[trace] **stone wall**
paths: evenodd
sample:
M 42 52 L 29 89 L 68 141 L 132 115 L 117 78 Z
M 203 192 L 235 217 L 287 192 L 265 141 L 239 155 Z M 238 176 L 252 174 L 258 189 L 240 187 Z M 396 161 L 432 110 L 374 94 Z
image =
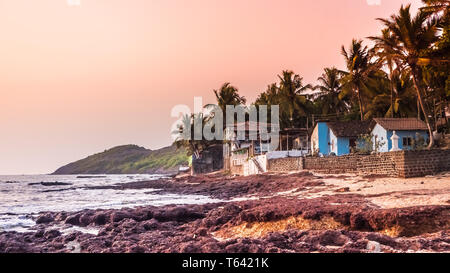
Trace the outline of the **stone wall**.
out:
M 310 170 L 314 170 L 319 171 L 325 173 L 356 173 L 357 171 L 358 156 L 352 155 L 348 155 L 344 156 L 314 157 L 304 157 L 304 169 Z
M 248 169 L 248 154 L 246 153 L 244 154 L 232 154 L 230 158 L 230 170 L 231 174 L 236 175 L 245 175 L 246 170 L 246 166 Z
M 450 171 L 450 150 L 425 150 L 421 151 L 404 151 L 403 153 L 404 157 L 403 161 L 403 165 L 399 166 L 398 170 L 399 176 L 404 177 L 415 177 L 429 175 L 437 173 L 446 171 Z
M 301 157 L 288 157 L 286 158 L 280 158 L 272 159 L 268 160 L 268 168 L 267 166 L 268 171 L 275 172 L 286 172 L 302 170 L 303 168 L 303 158 Z
M 369 175 L 373 174 L 397 177 L 416 177 L 434 174 L 445 171 L 450 171 L 450 150 L 439 150 L 410 151 L 404 151 L 381 153 L 369 155 L 353 155 L 320 157 L 290 158 L 272 159 L 268 161 L 268 170 L 276 172 L 285 172 L 305 169 L 325 173 L 332 173 L 336 174 L 343 173 L 353 173 L 361 175 Z

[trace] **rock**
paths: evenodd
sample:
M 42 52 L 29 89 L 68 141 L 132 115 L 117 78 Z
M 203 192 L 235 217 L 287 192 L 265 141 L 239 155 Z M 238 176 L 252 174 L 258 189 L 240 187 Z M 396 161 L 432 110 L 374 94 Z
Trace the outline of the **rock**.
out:
M 339 193 L 346 192 L 350 192 L 350 188 L 348 187 L 342 187 L 344 188 L 340 188 L 334 191 L 337 192 L 341 192 Z
M 73 215 L 66 218 L 65 223 L 68 224 L 74 225 L 76 226 L 80 225 L 80 214 L 75 214 L 77 215 Z
M 129 214 L 131 213 L 121 211 L 117 211 L 112 213 L 110 218 L 113 223 L 122 221 L 124 219 L 133 218 L 133 215 Z
M 380 243 L 372 241 L 369 241 L 367 244 L 366 249 L 371 253 L 381 253 L 381 247 Z
M 104 225 L 106 224 L 108 219 L 106 214 L 102 212 L 100 212 L 96 214 L 92 217 L 92 222 L 96 225 Z
M 153 230 L 158 229 L 159 226 L 160 228 L 160 224 L 156 219 L 152 219 L 147 221 L 146 221 L 141 225 L 143 226 L 145 230 Z
M 393 238 L 388 236 L 377 233 L 369 233 L 366 238 L 371 241 L 374 241 L 379 243 L 393 248 L 397 248 L 399 247 L 399 243 Z
M 43 236 L 47 239 L 53 239 L 61 235 L 61 232 L 57 230 L 53 229 L 53 230 L 46 231 Z
M 42 215 L 38 217 L 36 221 L 36 224 L 45 224 L 50 223 L 54 221 L 54 218 L 50 215 Z
M 206 236 L 208 233 L 207 229 L 203 228 L 202 228 L 198 230 L 197 230 L 196 234 L 199 236 Z
M 92 216 L 89 214 L 82 214 L 79 219 L 79 225 L 82 226 L 89 226 L 87 225 L 91 224 L 92 220 Z
M 155 219 L 162 222 L 168 221 L 187 222 L 198 219 L 203 218 L 205 217 L 202 213 L 188 209 L 184 207 L 177 207 L 175 208 L 161 211 L 155 215 L 154 216 Z
M 134 246 L 130 248 L 125 252 L 132 253 L 146 253 L 146 249 L 147 250 L 145 247 L 141 246 Z
M 320 236 L 320 244 L 326 246 L 342 246 L 347 242 L 347 238 L 340 232 L 338 231 L 331 230 L 327 231 Z
M 40 238 L 44 236 L 45 230 L 43 229 L 41 229 L 37 231 L 34 235 L 36 238 Z

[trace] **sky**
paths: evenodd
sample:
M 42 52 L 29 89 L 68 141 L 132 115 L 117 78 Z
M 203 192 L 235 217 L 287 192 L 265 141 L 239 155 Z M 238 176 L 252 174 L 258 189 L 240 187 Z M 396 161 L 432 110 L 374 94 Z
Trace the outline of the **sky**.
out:
M 203 104 L 215 102 L 212 90 L 219 88 L 224 82 L 231 82 L 250 103 L 285 69 L 293 70 L 304 78 L 305 83 L 314 83 L 325 67 L 345 68 L 339 47 L 349 45 L 352 39 L 378 35 L 382 26 L 375 18 L 389 16 L 398 10 L 401 4 L 411 3 L 414 11 L 420 6 L 420 0 L 165 0 L 0 0 L 0 174 L 32 174 L 49 173 L 68 163 L 118 145 L 133 144 L 155 149 L 171 144 L 171 126 L 178 119 L 171 116 L 171 110 L 175 105 L 184 104 L 192 108 L 195 96 L 203 98 Z

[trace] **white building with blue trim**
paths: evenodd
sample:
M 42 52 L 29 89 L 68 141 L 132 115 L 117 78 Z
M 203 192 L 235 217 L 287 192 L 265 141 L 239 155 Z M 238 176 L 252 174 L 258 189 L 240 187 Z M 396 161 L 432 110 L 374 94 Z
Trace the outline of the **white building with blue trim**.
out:
M 427 125 L 422 121 L 416 118 L 374 118 L 373 120 L 371 132 L 373 136 L 372 143 L 378 142 L 380 144 L 378 152 L 389 152 L 392 148 L 392 141 L 391 139 L 394 132 L 399 137 L 398 146 L 399 150 L 408 150 L 413 149 L 414 143 L 418 143 L 422 139 L 426 144 L 429 138 Z
M 372 142 L 375 146 L 378 142 L 378 152 L 389 152 L 392 148 L 392 137 L 394 133 L 399 137 L 398 146 L 399 150 L 406 150 L 413 149 L 415 144 L 421 140 L 426 144 L 429 138 L 426 124 L 421 120 L 414 118 L 376 118 L 371 121 L 318 121 L 313 130 L 311 136 L 311 148 L 313 153 L 318 153 L 324 156 L 333 155 L 340 156 L 350 154 L 353 149 L 357 148 L 358 142 L 361 135 L 373 135 Z
M 334 154 L 339 156 L 342 155 L 350 154 L 352 149 L 356 148 L 358 139 L 360 135 L 368 134 L 369 132 L 371 121 L 320 121 L 316 123 L 311 136 L 311 145 L 313 153 L 318 153 L 326 156 Z

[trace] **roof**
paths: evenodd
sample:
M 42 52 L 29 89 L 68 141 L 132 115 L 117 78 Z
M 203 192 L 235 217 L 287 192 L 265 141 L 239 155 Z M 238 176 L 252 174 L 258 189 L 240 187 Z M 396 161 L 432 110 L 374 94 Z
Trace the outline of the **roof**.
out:
M 333 134 L 337 137 L 356 137 L 363 134 L 368 134 L 370 131 L 370 126 L 371 122 L 369 121 L 335 121 L 331 122 L 326 123 L 328 127 L 332 130 Z
M 280 131 L 280 135 L 287 135 L 290 137 L 305 136 L 309 135 L 307 134 L 309 133 L 307 128 L 286 128 Z
M 244 121 L 246 122 L 239 123 L 235 122 L 233 127 L 234 127 L 235 132 L 236 131 L 241 127 L 245 129 L 245 131 L 258 131 L 260 126 L 264 128 L 270 129 L 273 127 L 278 127 L 279 129 L 279 124 L 273 123 L 268 123 L 249 121 Z
M 413 130 L 419 130 L 423 131 L 428 129 L 427 125 L 422 121 L 416 118 L 374 118 L 374 121 L 377 123 L 382 127 L 387 130 L 396 130 L 400 131 Z

